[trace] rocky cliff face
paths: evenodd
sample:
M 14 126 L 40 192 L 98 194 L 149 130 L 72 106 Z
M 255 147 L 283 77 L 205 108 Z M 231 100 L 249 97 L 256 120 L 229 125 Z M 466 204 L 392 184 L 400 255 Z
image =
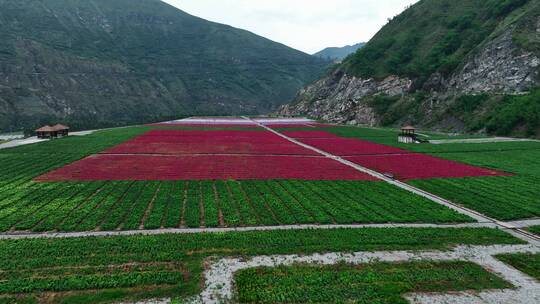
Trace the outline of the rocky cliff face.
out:
M 339 70 L 326 77 L 308 86 L 300 91 L 294 103 L 284 106 L 280 109 L 279 113 L 283 115 L 306 115 L 327 121 L 352 124 L 362 124 L 373 125 L 377 124 L 377 117 L 375 111 L 367 105 L 364 99 L 369 96 L 378 95 L 382 94 L 386 96 L 402 96 L 406 94 L 410 91 L 413 82 L 409 79 L 392 76 L 381 81 L 377 81 L 373 79 L 364 79 L 351 76 Z
M 540 92 L 540 2 L 529 0 L 454 0 L 426 0 L 418 2 L 388 22 L 361 50 L 349 57 L 331 73 L 300 91 L 295 100 L 290 105 L 282 106 L 278 113 L 286 115 L 306 115 L 325 120 L 342 123 L 376 125 L 398 125 L 404 123 L 445 130 L 491 130 L 502 125 L 500 132 L 512 133 L 517 129 L 528 136 L 532 133 L 540 134 L 540 103 L 536 97 Z M 515 114 L 529 111 L 530 115 L 522 116 Z
M 442 85 L 445 91 L 468 93 L 481 93 L 485 92 L 508 93 L 512 94 L 524 92 L 539 84 L 539 74 L 540 58 L 532 52 L 518 47 L 513 41 L 513 30 L 508 30 L 501 35 L 490 42 L 477 54 L 471 57 L 463 67 L 448 80 L 443 82 Z M 536 30 L 540 33 L 540 28 Z
M 338 123 L 371 125 L 372 126 L 381 124 L 381 116 L 373 108 L 370 97 L 377 96 L 394 97 L 396 104 L 407 103 L 414 91 L 426 92 L 423 102 L 416 104 L 415 112 L 421 113 L 422 119 L 414 121 L 417 125 L 429 125 L 430 127 L 460 130 L 464 128 L 464 124 L 454 117 L 434 122 L 435 113 L 441 113 L 451 106 L 456 96 L 467 94 L 523 94 L 540 84 L 540 57 L 533 52 L 519 47 L 513 40 L 513 29 L 508 29 L 472 55 L 453 73 L 446 78 L 435 72 L 419 89 L 410 78 L 391 76 L 379 81 L 374 79 L 364 79 L 352 76 L 338 69 L 326 77 L 308 86 L 300 91 L 293 103 L 281 107 L 279 111 L 280 115 L 305 115 L 315 118 Z M 411 122 L 410 113 L 403 113 L 403 118 L 395 123 Z M 540 26 L 535 30 L 540 36 Z

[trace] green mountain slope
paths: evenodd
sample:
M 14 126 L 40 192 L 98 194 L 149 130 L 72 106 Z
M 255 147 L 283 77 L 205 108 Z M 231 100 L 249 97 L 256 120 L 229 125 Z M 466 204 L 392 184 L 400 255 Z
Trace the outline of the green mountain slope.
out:
M 418 80 L 423 81 L 437 71 L 447 76 L 458 67 L 470 52 L 487 39 L 505 20 L 511 13 L 525 5 L 530 0 L 463 0 L 459 1 L 443 0 L 422 0 L 393 19 L 360 51 L 344 63 L 347 70 L 356 75 L 367 77 L 383 78 L 392 75 L 406 76 Z
M 50 122 L 63 122 L 75 127 L 91 127 L 141 122 L 193 114 L 257 113 L 269 111 L 290 100 L 301 86 L 319 76 L 327 62 L 242 30 L 204 20 L 187 14 L 158 0 L 0 0 L 0 120 L 0 129 L 15 129 Z
M 283 114 L 306 115 L 342 123 L 396 126 L 408 124 L 447 131 L 485 132 L 499 135 L 540 136 L 540 101 L 537 96 L 540 89 L 540 1 L 528 0 L 421 0 L 391 20 L 361 49 L 319 80 L 301 90 L 294 102 L 283 107 L 279 112 Z
M 355 44 L 342 47 L 329 47 L 322 50 L 312 55 L 321 58 L 340 61 L 344 59 L 351 54 L 355 53 L 358 49 L 362 48 L 366 43 L 361 43 Z

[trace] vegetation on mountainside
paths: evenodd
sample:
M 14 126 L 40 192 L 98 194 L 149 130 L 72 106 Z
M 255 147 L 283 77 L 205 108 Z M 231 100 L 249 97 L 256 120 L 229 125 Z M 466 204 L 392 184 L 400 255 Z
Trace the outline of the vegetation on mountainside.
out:
M 390 21 L 362 48 L 334 69 L 356 76 L 381 80 L 391 75 L 412 79 L 412 86 L 407 94 L 388 96 L 380 93 L 363 97 L 359 101 L 361 107 L 369 106 L 375 113 L 376 123 L 383 126 L 396 126 L 404 124 L 419 125 L 428 128 L 508 136 L 540 137 L 540 89 L 536 88 L 539 80 L 533 71 L 534 65 L 532 61 L 526 66 L 517 65 L 516 69 L 532 69 L 526 74 L 520 75 L 520 80 L 514 80 L 511 71 L 493 71 L 493 78 L 484 84 L 475 73 L 485 73 L 495 67 L 499 58 L 491 58 L 485 47 L 492 46 L 496 38 L 501 38 L 502 53 L 511 51 L 509 41 L 503 37 L 511 37 L 515 45 L 540 57 L 540 40 L 537 33 L 540 5 L 539 1 L 523 0 L 476 0 L 462 1 L 440 0 L 421 0 Z M 322 87 L 319 94 L 307 93 L 297 99 L 301 102 L 306 98 L 306 102 L 334 97 L 326 92 L 333 92 Z M 469 89 L 484 93 L 463 93 L 459 91 L 461 85 L 452 83 L 456 74 L 458 80 L 471 85 Z M 481 50 L 486 50 L 480 60 L 489 66 L 475 68 L 471 60 Z M 458 74 L 467 63 L 474 71 L 474 77 Z M 348 105 L 339 115 L 340 120 L 348 120 Z M 500 81 L 507 82 L 508 88 L 503 90 Z M 523 95 L 513 96 L 512 88 Z M 307 113 L 320 113 L 316 108 Z M 325 113 L 316 114 L 323 118 Z M 311 107 L 321 103 L 313 103 Z
M 520 133 L 525 136 L 532 136 L 538 133 L 540 129 L 540 88 L 530 94 L 523 96 L 504 96 L 501 102 L 491 109 L 483 116 L 483 120 L 472 126 L 472 130 L 478 129 L 484 126 L 489 133 L 500 135 L 504 135 L 511 134 L 513 130 L 520 130 Z
M 540 88 L 536 88 L 525 94 L 519 95 L 497 95 L 485 93 L 474 95 L 461 95 L 448 102 L 448 106 L 441 111 L 434 110 L 427 120 L 425 116 L 426 99 L 430 95 L 422 91 L 418 91 L 406 97 L 379 95 L 368 97 L 364 100 L 375 112 L 379 118 L 380 124 L 386 126 L 399 125 L 405 119 L 409 123 L 415 125 L 420 122 L 428 121 L 428 125 L 452 118 L 460 121 L 463 125 L 463 131 L 473 133 L 481 133 L 502 136 L 535 137 L 540 136 Z
M 329 47 L 322 50 L 312 55 L 314 56 L 325 59 L 336 61 L 340 61 L 342 60 L 351 54 L 355 53 L 359 49 L 363 47 L 366 43 L 362 42 L 354 45 L 350 45 L 342 47 Z
M 485 93 L 476 95 L 461 95 L 454 100 L 444 112 L 436 114 L 434 120 L 440 120 L 446 117 L 453 117 L 463 122 L 465 131 L 470 132 L 484 132 L 495 135 L 504 136 L 510 135 L 524 137 L 535 137 L 539 136 L 540 124 L 540 87 L 526 94 L 520 95 L 494 95 Z M 395 115 L 390 123 L 394 123 L 400 119 L 399 115 Z M 391 109 L 390 113 L 394 112 L 397 107 Z M 382 117 L 389 117 L 385 113 Z M 405 111 L 400 114 L 404 115 Z
M 45 297 L 48 303 L 97 303 L 169 297 L 185 297 L 198 295 L 201 291 L 201 283 L 205 262 L 209 257 L 266 255 L 277 254 L 311 254 L 316 253 L 397 250 L 446 250 L 459 245 L 523 244 L 523 242 L 500 230 L 485 228 L 480 229 L 466 228 L 461 229 L 431 228 L 368 228 L 364 229 L 319 229 L 187 234 L 174 234 L 150 236 L 108 237 L 59 239 L 0 240 L 0 303 L 21 303 L 24 299 L 32 304 Z
M 253 113 L 266 112 L 290 100 L 303 85 L 317 77 L 327 65 L 327 61 L 311 56 L 243 30 L 207 21 L 187 14 L 159 0 L 54 0 L 42 1 L 24 0 L 18 1 L 0 0 L 0 74 L 7 76 L 0 78 L 0 129 L 17 130 L 42 124 L 63 122 L 78 128 L 91 128 L 164 120 L 169 117 L 202 114 Z
M 422 0 L 394 18 L 363 48 L 344 62 L 344 67 L 353 74 L 368 78 L 373 77 L 380 79 L 390 75 L 400 75 L 415 79 L 421 83 L 434 73 L 439 72 L 446 76 L 463 62 L 464 58 L 489 36 L 503 19 L 515 10 L 527 3 L 530 0 L 477 0 L 467 1 L 435 0 Z

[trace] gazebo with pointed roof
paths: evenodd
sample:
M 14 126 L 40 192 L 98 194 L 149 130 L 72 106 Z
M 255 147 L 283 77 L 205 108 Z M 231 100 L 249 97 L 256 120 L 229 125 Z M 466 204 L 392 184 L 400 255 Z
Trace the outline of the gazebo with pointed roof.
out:
M 398 142 L 403 143 L 413 143 L 417 142 L 416 133 L 416 128 L 410 125 L 406 125 L 401 128 L 401 132 L 398 137 Z
M 59 124 L 55 124 L 57 125 L 51 126 L 47 125 L 35 130 L 36 133 L 38 138 L 43 139 L 48 139 L 61 137 L 68 136 L 69 132 L 69 127 Z

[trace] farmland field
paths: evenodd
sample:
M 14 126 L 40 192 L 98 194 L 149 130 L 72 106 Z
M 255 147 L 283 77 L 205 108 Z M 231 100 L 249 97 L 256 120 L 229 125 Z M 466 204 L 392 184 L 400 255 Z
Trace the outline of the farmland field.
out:
M 528 228 L 529 231 L 538 235 L 540 235 L 540 226 L 533 226 Z
M 540 197 L 539 193 L 540 177 L 540 142 L 531 141 L 517 142 L 441 144 L 415 144 L 409 145 L 396 143 L 397 131 L 347 127 L 319 128 L 314 130 L 328 132 L 342 137 L 355 138 L 407 150 L 413 152 L 432 155 L 441 158 L 509 174 L 498 176 L 482 176 L 459 178 L 452 178 L 451 174 L 438 179 L 434 174 L 432 179 L 410 179 L 410 184 L 501 220 L 514 220 L 540 217 Z M 405 164 L 396 171 L 406 177 L 411 177 L 420 169 L 420 176 L 429 172 L 432 168 L 428 159 L 422 159 L 420 162 Z M 354 156 L 353 159 L 362 160 L 361 164 L 382 170 L 386 172 L 389 165 L 388 161 L 381 163 L 376 159 L 380 156 Z M 313 129 L 298 128 L 286 131 L 308 131 Z M 443 174 L 450 174 L 450 170 L 444 170 Z M 392 159 L 391 155 L 384 159 Z
M 182 301 L 200 294 L 204 285 L 203 275 L 211 264 L 221 258 L 287 254 L 307 255 L 325 252 L 450 250 L 461 245 L 517 245 L 525 243 L 500 229 L 485 228 L 473 218 L 391 184 L 272 132 L 254 123 L 226 118 L 225 123 L 170 123 L 105 130 L 78 137 L 74 136 L 0 151 L 0 162 L 6 165 L 0 171 L 0 237 L 16 239 L 0 241 L 0 303 L 96 303 L 170 297 Z M 538 217 L 540 213 L 537 192 L 540 147 L 530 143 L 461 146 L 451 145 L 397 145 L 393 131 L 330 126 L 313 123 L 274 123 L 260 120 L 290 137 L 334 154 L 498 218 L 506 220 Z M 342 265 L 325 267 L 297 266 L 286 268 L 250 269 L 237 275 L 239 302 L 271 302 L 301 299 L 308 302 L 345 302 L 353 297 L 370 302 L 400 302 L 403 292 L 509 288 L 509 284 L 472 263 L 419 261 L 399 264 L 377 263 L 361 266 Z M 376 227 L 350 228 L 340 227 L 351 224 L 380 224 Z M 290 283 L 307 281 L 291 290 Z M 350 283 L 325 284 L 339 279 Z M 520 256 L 516 260 L 528 260 L 533 256 Z
M 540 254 L 509 254 L 505 255 L 501 255 L 497 256 L 498 259 L 510 265 L 536 279 L 540 281 Z
M 61 231 L 122 230 L 172 228 L 224 227 L 294 224 L 409 223 L 446 223 L 467 222 L 471 219 L 427 200 L 381 182 L 372 181 L 372 177 L 325 158 L 297 156 L 187 155 L 188 161 L 182 161 L 184 152 L 169 149 L 168 155 L 148 156 L 157 152 L 146 143 L 187 142 L 220 142 L 230 149 L 235 149 L 228 137 L 232 134 L 260 149 L 260 142 L 272 142 L 270 149 L 283 149 L 285 145 L 266 131 L 216 131 L 164 129 L 152 130 L 156 127 L 134 127 L 100 132 L 82 137 L 74 137 L 1 151 L 0 158 L 10 165 L 0 173 L 0 231 Z M 260 180 L 234 180 L 246 176 L 255 177 Z M 301 148 L 299 153 L 307 153 L 312 151 Z M 129 149 L 151 149 L 136 152 Z M 208 157 L 214 162 L 205 163 Z M 277 163 L 267 162 L 273 158 Z
M 0 231 L 17 230 L 50 231 L 122 230 L 191 227 L 224 227 L 313 223 L 334 224 L 401 222 L 405 223 L 428 222 L 469 222 L 470 218 L 386 184 L 377 182 L 341 181 L 313 181 L 276 180 L 272 181 L 108 181 L 82 182 L 46 183 L 27 182 L 17 185 L 6 184 L 6 191 L 1 194 Z
M 299 266 L 267 268 L 254 268 L 240 271 L 236 276 L 235 280 L 237 285 L 239 303 L 389 303 L 409 303 L 400 295 L 410 292 L 439 292 L 509 288 L 511 285 L 477 265 L 467 262 L 411 262 L 409 263 L 383 263 L 365 264 L 358 266 L 343 264 L 335 266 Z
M 22 302 L 21 298 L 38 296 L 65 303 L 83 303 L 169 296 L 182 297 L 197 295 L 200 291 L 200 282 L 203 269 L 203 261 L 210 256 L 245 256 L 274 254 L 309 253 L 335 251 L 400 250 L 420 250 L 431 249 L 446 250 L 458 244 L 482 245 L 495 244 L 521 244 L 522 242 L 501 231 L 493 229 L 447 229 L 431 228 L 413 229 L 391 228 L 387 229 L 373 228 L 365 229 L 298 230 L 256 232 L 207 233 L 191 235 L 175 234 L 152 236 L 59 239 L 51 240 L 42 239 L 32 240 L 0 241 L 0 302 L 15 297 Z

